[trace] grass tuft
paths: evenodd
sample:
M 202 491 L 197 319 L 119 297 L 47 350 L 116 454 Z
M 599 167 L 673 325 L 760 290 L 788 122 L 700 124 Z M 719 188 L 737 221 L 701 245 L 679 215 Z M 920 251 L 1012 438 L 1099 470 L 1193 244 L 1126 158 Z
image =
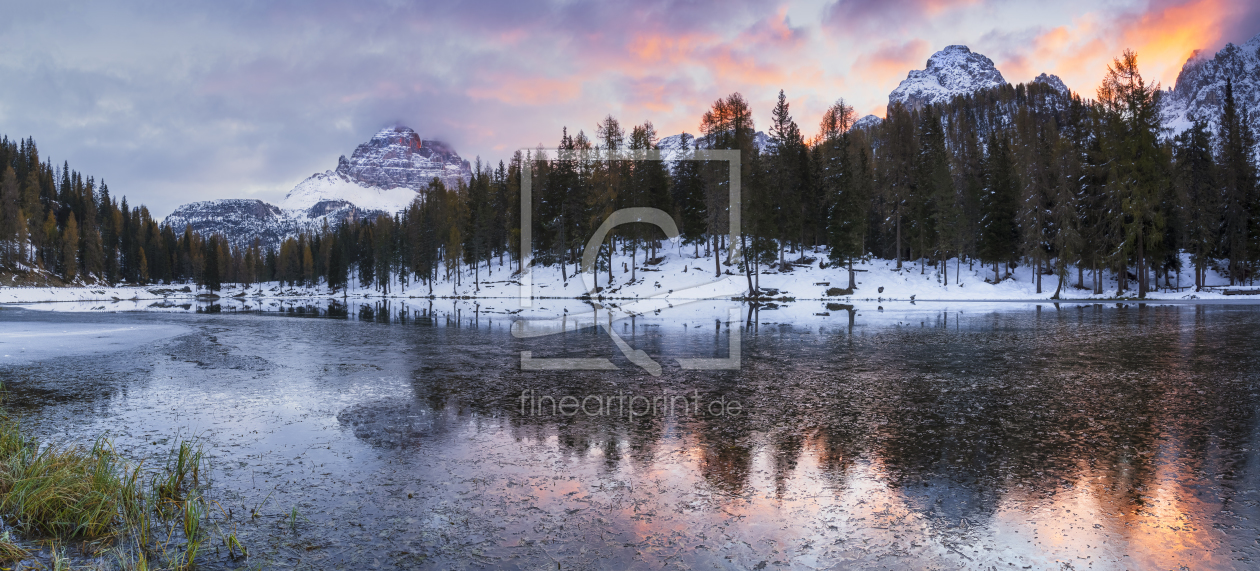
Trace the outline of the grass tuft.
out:
M 0 517 L 20 532 L 52 538 L 50 569 L 68 568 L 70 561 L 59 546 L 66 540 L 117 541 L 113 551 L 123 570 L 146 571 L 151 568 L 193 569 L 206 534 L 202 524 L 209 521 L 205 489 L 206 459 L 201 444 L 181 439 L 171 452 L 164 467 L 151 477 L 141 471 L 142 464 L 132 466 L 116 454 L 108 440 L 99 439 L 89 448 L 76 445 L 42 444 L 22 430 L 18 422 L 0 411 Z M 29 560 L 35 555 L 15 543 L 7 531 L 0 536 L 0 562 Z M 248 555 L 234 533 L 225 540 L 231 552 Z M 0 384 L 0 401 L 4 391 Z
M 14 543 L 10 533 L 7 531 L 0 535 L 0 562 L 14 562 L 29 559 L 32 555 L 29 551 Z
M 16 527 L 22 531 L 40 533 L 59 538 L 81 538 L 94 539 L 109 536 L 119 519 L 119 509 L 126 467 L 104 440 L 98 440 L 89 450 L 78 446 L 41 446 L 32 438 L 26 437 L 16 423 L 7 418 L 0 422 L 0 511 L 17 522 Z

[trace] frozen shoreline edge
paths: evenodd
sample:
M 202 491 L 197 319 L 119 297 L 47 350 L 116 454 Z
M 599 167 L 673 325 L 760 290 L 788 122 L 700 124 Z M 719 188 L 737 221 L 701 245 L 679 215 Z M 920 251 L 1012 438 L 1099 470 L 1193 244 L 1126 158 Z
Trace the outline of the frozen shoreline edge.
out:
M 817 257 L 809 264 L 788 263 L 789 271 L 766 271 L 754 276 L 763 295 L 746 300 L 748 277 L 728 265 L 720 277 L 714 273 L 715 259 L 663 251 L 659 263 L 628 268 L 629 256 L 617 256 L 610 275 L 605 268 L 596 278 L 604 291 L 592 296 L 583 280 L 555 266 L 535 266 L 529 271 L 534 300 L 566 300 L 616 303 L 652 300 L 687 302 L 714 300 L 783 304 L 809 301 L 834 303 L 903 302 L 1144 303 L 1210 303 L 1229 302 L 1253 303 L 1260 298 L 1260 286 L 1225 286 L 1229 279 L 1209 269 L 1208 284 L 1220 284 L 1215 291 L 1194 292 L 1192 287 L 1149 291 L 1146 299 L 1138 299 L 1134 287 L 1121 296 L 1114 295 L 1119 286 L 1110 274 L 1100 275 L 1103 294 L 1093 295 L 1090 289 L 1076 289 L 1077 271 L 1070 269 L 1059 299 L 1051 299 L 1058 284 L 1057 275 L 1042 275 L 1042 293 L 1036 293 L 1033 269 L 1023 265 L 1010 270 L 999 283 L 991 283 L 993 268 L 970 264 L 964 270 L 956 259 L 947 262 L 947 275 L 942 276 L 937 266 L 907 260 L 899 270 L 894 260 L 870 259 L 854 262 L 856 290 L 847 294 L 827 295 L 828 291 L 849 285 L 847 267 L 820 267 Z M 331 292 L 326 286 L 287 286 L 275 281 L 249 285 L 225 284 L 215 295 L 192 284 L 133 286 L 0 286 L 0 306 L 41 303 L 150 301 L 281 300 L 519 300 L 520 280 L 509 262 L 462 270 L 430 285 L 411 280 L 405 285 L 393 275 L 386 294 L 371 286 L 353 285 L 346 291 Z M 1188 274 L 1173 278 L 1180 284 L 1194 283 Z M 1226 287 L 1249 292 L 1226 295 L 1219 289 Z M 1093 286 L 1093 276 L 1086 272 L 1085 285 Z

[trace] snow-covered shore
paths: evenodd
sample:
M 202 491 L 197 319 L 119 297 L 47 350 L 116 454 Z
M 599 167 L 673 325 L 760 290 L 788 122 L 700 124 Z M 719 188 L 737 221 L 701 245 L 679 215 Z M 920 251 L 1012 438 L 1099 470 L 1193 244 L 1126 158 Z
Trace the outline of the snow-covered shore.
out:
M 943 280 L 936 267 L 916 261 L 904 262 L 900 271 L 893 260 L 872 259 L 856 263 L 856 290 L 838 295 L 837 290 L 848 287 L 847 268 L 823 266 L 824 255 L 812 252 L 803 259 L 810 263 L 788 264 L 787 271 L 766 268 L 755 278 L 763 295 L 779 300 L 884 301 L 1050 301 L 1059 280 L 1055 275 L 1042 275 L 1042 292 L 1037 292 L 1032 268 L 1020 265 L 999 283 L 992 283 L 993 267 L 949 261 L 948 278 Z M 599 272 L 596 280 L 601 289 L 594 297 L 618 300 L 663 298 L 674 301 L 741 298 L 748 293 L 747 277 L 734 266 L 723 266 L 723 276 L 717 276 L 713 257 L 694 257 L 689 251 L 662 253 L 659 263 L 645 266 L 641 260 L 633 270 L 628 255 L 614 258 L 611 288 L 607 269 Z M 326 286 L 292 287 L 274 282 L 250 285 L 228 284 L 214 294 L 221 298 L 338 298 L 361 299 L 438 297 L 511 300 L 517 306 L 522 295 L 522 279 L 506 264 L 495 262 L 474 272 L 464 267 L 460 276 L 435 281 L 432 285 L 414 281 L 404 285 L 395 276 L 386 293 L 378 287 L 364 287 L 355 281 L 347 291 L 330 291 Z M 28 304 L 52 302 L 104 302 L 207 299 L 209 291 L 179 284 L 166 286 L 84 287 L 0 287 L 0 304 Z M 533 267 L 527 277 L 534 299 L 578 299 L 588 294 L 590 286 L 572 273 L 572 265 L 562 270 L 560 266 Z M 1170 285 L 1148 293 L 1148 300 L 1256 299 L 1257 295 L 1224 295 L 1220 289 L 1192 291 L 1193 276 L 1187 271 Z M 1132 300 L 1137 295 L 1132 283 L 1124 296 L 1116 296 L 1117 284 L 1111 275 L 1104 273 L 1103 294 L 1076 288 L 1077 271 L 1072 268 L 1059 296 L 1061 300 Z M 1225 285 L 1229 281 L 1209 269 L 1208 284 Z M 1085 272 L 1086 287 L 1092 285 L 1092 274 Z

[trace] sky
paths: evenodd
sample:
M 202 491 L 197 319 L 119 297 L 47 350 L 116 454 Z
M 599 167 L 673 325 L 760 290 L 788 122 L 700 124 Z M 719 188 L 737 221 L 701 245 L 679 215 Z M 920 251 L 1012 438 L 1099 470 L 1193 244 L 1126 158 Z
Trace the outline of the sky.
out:
M 841 97 L 863 114 L 883 115 L 889 91 L 937 50 L 959 43 L 991 58 L 1008 82 L 1026 82 L 1043 72 L 1058 74 L 1072 90 L 1091 97 L 1111 60 L 1127 48 L 1137 51 L 1143 75 L 1171 88 L 1184 61 L 1198 48 L 1212 54 L 1228 42 L 1240 44 L 1260 33 L 1260 2 L 1244 0 L 1079 0 L 1024 2 L 997 0 L 923 0 L 762 2 L 715 0 L 418 2 L 220 1 L 197 5 L 151 1 L 85 2 L 5 0 L 0 11 L 0 132 L 12 138 L 34 137 L 42 155 L 108 182 L 112 194 L 146 205 L 159 218 L 185 202 L 223 198 L 254 198 L 275 203 L 306 176 L 329 169 L 384 126 L 408 125 L 426 138 L 445 140 L 466 158 L 498 163 L 518 148 L 558 144 L 562 127 L 590 132 L 609 113 L 627 126 L 651 120 L 661 136 L 698 130 L 699 118 L 714 100 L 739 91 L 752 103 L 758 128 L 764 129 L 780 88 L 785 91 L 794 116 L 807 136 L 814 134 L 824 109 Z

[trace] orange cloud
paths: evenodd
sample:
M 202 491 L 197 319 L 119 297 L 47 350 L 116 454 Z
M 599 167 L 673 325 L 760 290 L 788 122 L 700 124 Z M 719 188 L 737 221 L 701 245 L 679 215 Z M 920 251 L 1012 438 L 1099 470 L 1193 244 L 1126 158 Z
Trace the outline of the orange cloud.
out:
M 854 73 L 861 82 L 886 92 L 892 90 L 901 80 L 905 78 L 910 70 L 922 68 L 931 52 L 928 43 L 921 39 L 915 39 L 901 44 L 887 45 L 870 54 L 859 57 L 853 66 Z
M 1149 12 L 1127 26 L 1123 35 L 1125 44 L 1139 54 L 1139 64 L 1145 66 L 1147 77 L 1158 80 L 1166 86 L 1172 87 L 1183 64 L 1197 49 L 1215 45 L 1220 41 L 1229 7 L 1224 0 L 1192 0 L 1155 12 Z
M 1027 81 L 1042 71 L 1058 74 L 1069 87 L 1088 98 L 1093 97 L 1108 65 L 1126 49 L 1132 49 L 1138 54 L 1140 68 L 1149 83 L 1159 82 L 1164 87 L 1172 87 L 1182 66 L 1195 50 L 1219 45 L 1234 7 L 1226 0 L 1181 0 L 1172 2 L 1156 2 L 1141 13 L 1090 13 L 1077 17 L 1070 26 L 1060 26 L 1038 34 L 1028 49 L 1020 51 L 1003 60 L 1001 68 L 1011 82 Z M 1242 42 L 1248 38 L 1235 38 Z
M 670 63 L 675 64 L 689 61 L 696 52 L 706 46 L 721 43 L 721 39 L 711 34 L 692 34 L 664 35 L 656 33 L 637 34 L 629 43 L 628 50 L 639 63 Z
M 479 85 L 465 89 L 465 94 L 473 99 L 495 100 L 512 105 L 536 105 L 562 103 L 580 98 L 582 91 L 582 82 L 575 78 L 556 79 L 541 77 L 522 77 L 498 76 L 488 85 Z

